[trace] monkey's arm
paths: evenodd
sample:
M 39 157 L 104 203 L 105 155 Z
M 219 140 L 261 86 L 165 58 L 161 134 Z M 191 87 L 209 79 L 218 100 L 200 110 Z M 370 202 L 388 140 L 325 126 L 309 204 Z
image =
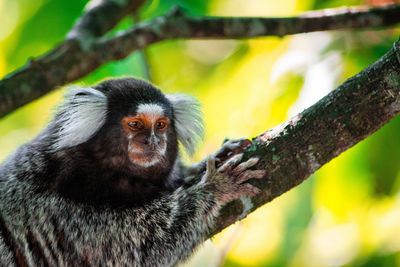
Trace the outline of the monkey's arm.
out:
M 157 265 L 168 266 L 186 258 L 191 254 L 195 247 L 204 241 L 216 218 L 221 207 L 232 200 L 245 196 L 253 196 L 260 190 L 246 182 L 253 178 L 259 179 L 265 175 L 265 171 L 253 170 L 248 169 L 255 165 L 258 159 L 252 158 L 245 162 L 239 164 L 242 154 L 237 154 L 218 167 L 217 161 L 219 161 L 220 151 L 217 153 L 209 157 L 206 163 L 204 175 L 200 178 L 198 182 L 186 188 L 180 187 L 170 195 L 165 196 L 160 202 L 156 201 L 153 205 L 149 206 L 146 212 L 150 217 L 147 218 L 145 227 L 150 235 L 152 247 L 149 251 L 148 259 L 165 259 L 167 262 L 157 262 Z M 146 259 L 141 263 L 146 264 Z M 233 147 L 229 147 L 225 149 L 230 149 Z
M 161 200 L 148 207 L 144 213 L 147 218 L 137 224 L 144 229 L 138 229 L 142 234 L 143 243 L 150 247 L 141 250 L 142 254 L 145 250 L 146 252 L 140 260 L 140 266 L 173 266 L 180 261 L 184 260 L 192 253 L 196 246 L 203 242 L 218 212 L 219 206 L 212 191 L 208 189 L 206 184 L 197 184 L 187 188 L 180 187 L 171 195 L 165 197 Z

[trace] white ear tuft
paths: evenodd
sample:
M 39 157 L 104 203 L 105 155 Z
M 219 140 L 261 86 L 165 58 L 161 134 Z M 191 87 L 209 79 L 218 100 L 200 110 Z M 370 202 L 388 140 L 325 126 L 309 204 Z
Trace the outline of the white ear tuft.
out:
M 184 147 L 189 155 L 193 155 L 195 151 L 197 143 L 202 140 L 204 132 L 203 119 L 200 104 L 196 99 L 190 96 L 182 94 L 173 94 L 171 95 L 166 95 L 167 99 L 171 102 L 173 108 L 175 120 L 175 127 L 177 135 L 178 140 Z
M 55 122 L 59 128 L 56 134 L 56 141 L 53 148 L 57 150 L 64 148 L 75 146 L 85 142 L 91 138 L 103 125 L 105 121 L 107 112 L 107 97 L 101 92 L 92 88 L 86 88 L 74 87 L 69 89 L 65 97 L 64 103 L 59 108 L 55 118 Z

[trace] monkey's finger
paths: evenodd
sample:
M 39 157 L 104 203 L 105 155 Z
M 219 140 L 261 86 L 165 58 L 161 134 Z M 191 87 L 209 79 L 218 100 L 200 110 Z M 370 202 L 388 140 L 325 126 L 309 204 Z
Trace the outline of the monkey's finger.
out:
M 222 173 L 230 170 L 240 162 L 243 156 L 243 154 L 238 154 L 233 156 L 220 167 L 219 166 L 218 171 Z
M 215 158 L 214 156 L 210 156 L 207 160 L 206 165 L 206 172 L 207 174 L 211 174 L 215 172 L 216 171 L 215 162 Z
M 256 195 L 261 193 L 263 191 L 258 188 L 248 183 L 247 183 L 240 185 L 238 192 L 239 192 L 241 196 L 247 196 L 252 197 Z
M 216 153 L 216 157 L 219 158 L 223 161 L 231 155 L 240 153 L 244 151 L 250 146 L 252 142 L 248 139 L 240 139 L 236 140 L 230 140 L 223 144 L 222 148 Z
M 253 157 L 244 162 L 240 164 L 236 167 L 235 168 L 232 172 L 235 175 L 239 175 L 246 170 L 252 167 L 258 163 L 259 159 L 260 158 L 254 157 Z
M 200 183 L 204 183 L 208 181 L 209 179 L 215 175 L 216 170 L 215 163 L 215 159 L 213 156 L 209 156 L 206 161 L 206 171 L 204 175 L 202 177 Z
M 247 181 L 251 179 L 260 179 L 266 176 L 266 171 L 264 170 L 249 170 L 240 174 L 238 178 L 237 179 L 237 183 L 242 183 Z
M 230 139 L 229 138 L 225 138 L 222 143 L 223 144 L 224 144 L 230 141 Z
M 246 148 L 251 145 L 252 142 L 249 139 L 245 138 L 239 138 L 241 139 L 231 140 L 227 141 L 224 145 L 227 149 L 233 150 L 239 148 Z

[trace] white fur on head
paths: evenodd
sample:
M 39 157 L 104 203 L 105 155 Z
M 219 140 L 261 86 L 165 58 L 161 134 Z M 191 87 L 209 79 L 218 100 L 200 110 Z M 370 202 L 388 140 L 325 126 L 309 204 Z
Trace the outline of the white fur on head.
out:
M 144 113 L 155 116 L 162 116 L 164 113 L 164 111 L 162 107 L 158 104 L 152 104 L 154 103 L 147 104 L 148 103 L 144 104 L 140 104 L 137 109 L 137 113 Z
M 103 125 L 105 121 L 107 112 L 107 97 L 101 92 L 92 88 L 85 88 L 75 87 L 68 90 L 64 103 L 60 106 L 56 116 L 56 122 L 59 128 L 56 134 L 56 141 L 54 145 L 54 149 L 57 150 L 78 145 L 90 139 Z
M 170 95 L 166 95 L 167 99 L 171 102 L 173 108 L 175 120 L 175 126 L 178 140 L 185 148 L 189 155 L 192 155 L 195 151 L 197 143 L 203 138 L 204 130 L 203 122 L 203 118 L 199 102 L 194 98 L 190 96 L 182 94 L 172 94 Z

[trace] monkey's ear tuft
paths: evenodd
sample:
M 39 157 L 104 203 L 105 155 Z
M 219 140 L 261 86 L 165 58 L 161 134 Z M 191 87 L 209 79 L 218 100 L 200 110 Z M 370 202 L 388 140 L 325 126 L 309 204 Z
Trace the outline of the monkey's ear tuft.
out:
M 55 140 L 54 149 L 57 150 L 75 146 L 85 142 L 91 138 L 103 125 L 105 121 L 107 113 L 107 97 L 101 92 L 92 88 L 73 87 L 68 90 L 65 96 L 65 100 L 58 109 L 54 122 L 58 126 L 58 130 L 55 134 Z
M 194 98 L 190 96 L 182 94 L 171 94 L 166 96 L 171 103 L 173 108 L 175 121 L 175 127 L 177 135 L 178 141 L 182 144 L 189 155 L 193 155 L 197 146 L 198 142 L 202 140 L 204 133 L 203 115 L 201 109 L 200 103 Z

